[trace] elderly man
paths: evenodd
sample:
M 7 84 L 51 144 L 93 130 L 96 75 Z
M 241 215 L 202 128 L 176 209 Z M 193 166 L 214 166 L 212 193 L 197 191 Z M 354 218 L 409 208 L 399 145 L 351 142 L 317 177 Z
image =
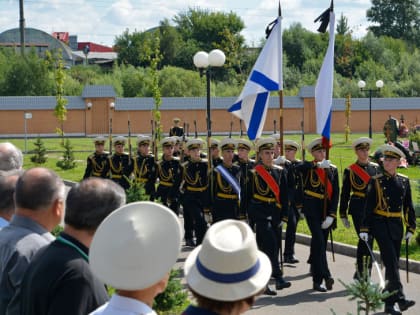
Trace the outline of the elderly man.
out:
M 0 233 L 0 314 L 19 314 L 18 304 L 20 300 L 20 288 L 22 279 L 30 261 L 39 249 L 49 244 L 54 238 L 50 232 L 61 222 L 64 211 L 65 190 L 65 186 L 62 180 L 53 171 L 43 168 L 33 168 L 24 172 L 19 178 L 16 185 L 15 196 L 15 200 L 16 208 L 15 213 L 9 225 L 1 230 Z
M 391 145 L 385 145 L 380 149 L 384 157 L 383 166 L 383 173 L 371 178 L 368 185 L 367 192 L 367 199 L 364 210 L 365 215 L 361 225 L 359 237 L 365 242 L 368 242 L 370 235 L 374 237 L 378 244 L 380 251 L 382 260 L 385 266 L 386 291 L 396 293 L 385 299 L 385 313 L 393 315 L 400 315 L 402 311 L 406 310 L 414 305 L 415 301 L 407 300 L 404 295 L 399 273 L 399 263 L 401 245 L 401 241 L 405 238 L 407 246 L 415 232 L 416 226 L 416 218 L 412 198 L 409 178 L 403 175 L 397 173 L 397 168 L 400 164 L 401 158 L 404 158 L 404 153 L 397 148 Z M 407 228 L 404 236 L 404 224 Z M 395 309 L 396 302 L 400 310 Z
M 15 211 L 14 197 L 13 197 L 15 190 L 16 183 L 19 176 L 22 172 L 21 170 L 12 170 L 7 172 L 0 171 L 0 197 L 1 195 L 0 202 L 0 229 L 8 225 Z
M 14 169 L 21 169 L 23 164 L 23 156 L 21 150 L 19 150 L 16 146 L 9 142 L 2 142 L 4 143 L 0 143 L 0 170 L 5 171 L 13 170 Z
M 105 286 L 92 274 L 88 262 L 89 248 L 95 232 L 100 223 L 113 211 L 125 203 L 125 194 L 123 189 L 117 184 L 107 179 L 90 178 L 71 188 L 66 199 L 66 211 L 64 220 L 65 224 L 64 230 L 56 240 L 35 255 L 28 267 L 22 283 L 21 296 L 21 314 L 30 315 L 58 314 L 81 315 L 87 314 L 103 304 L 109 299 Z

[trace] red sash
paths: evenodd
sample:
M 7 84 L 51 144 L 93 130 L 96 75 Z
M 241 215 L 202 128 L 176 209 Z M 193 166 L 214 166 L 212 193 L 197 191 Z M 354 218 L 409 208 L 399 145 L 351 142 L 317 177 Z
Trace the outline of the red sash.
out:
M 326 174 L 324 169 L 322 168 L 316 168 L 316 172 L 319 178 L 320 178 L 320 182 L 325 186 L 325 178 Z M 328 199 L 331 199 L 333 190 L 332 185 L 329 179 L 327 179 L 327 189 Z
M 280 189 L 278 185 L 275 180 L 270 174 L 263 166 L 259 164 L 260 165 L 255 166 L 255 168 L 256 172 L 260 175 L 269 187 L 274 194 L 278 203 L 280 204 Z
M 349 167 L 352 171 L 358 175 L 358 177 L 362 179 L 365 184 L 367 184 L 371 178 L 371 176 L 361 167 L 357 164 L 355 163 L 351 165 Z

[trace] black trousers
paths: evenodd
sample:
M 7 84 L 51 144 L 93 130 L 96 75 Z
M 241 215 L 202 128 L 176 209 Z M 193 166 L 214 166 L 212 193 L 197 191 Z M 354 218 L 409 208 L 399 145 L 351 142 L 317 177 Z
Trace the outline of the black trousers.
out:
M 397 291 L 395 294 L 385 299 L 385 303 L 390 305 L 401 299 L 405 298 L 399 272 L 399 263 L 401 244 L 401 239 L 394 239 L 391 234 L 392 232 L 387 223 L 387 218 L 379 218 L 374 220 L 372 226 L 372 233 L 378 244 L 380 251 L 382 261 L 385 266 L 385 275 L 386 285 L 385 289 L 389 292 Z
M 368 266 L 367 264 L 369 274 L 371 273 L 372 265 L 372 259 L 370 255 L 370 253 L 366 245 L 365 241 L 364 241 L 359 238 L 358 239 L 357 250 L 356 254 L 357 270 L 361 276 L 363 274 L 364 266 L 368 261 Z M 362 222 L 363 218 L 363 214 L 361 213 L 352 213 L 353 222 L 357 235 L 358 236 L 359 236 L 360 230 L 360 226 Z M 368 243 L 371 249 L 373 249 L 373 238 L 369 237 Z
M 273 226 L 271 221 L 267 220 L 259 220 L 255 222 L 256 232 L 256 239 L 258 248 L 268 256 L 270 260 L 272 267 L 272 276 L 276 278 L 283 275 L 279 262 L 279 245 L 281 241 L 281 233 L 277 233 L 276 229 L 277 227 Z
M 229 219 L 237 219 L 238 217 L 239 208 L 238 204 L 238 200 L 222 199 L 215 198 L 213 202 L 212 209 L 212 213 L 213 223 L 215 223 L 222 220 Z
M 286 228 L 285 239 L 284 256 L 293 256 L 295 253 L 294 249 L 296 238 L 296 231 L 297 227 L 298 219 L 297 219 L 299 215 L 296 208 L 294 207 L 289 207 L 288 218 L 287 226 Z
M 187 224 L 185 231 L 185 239 L 192 239 L 192 229 L 195 233 L 196 239 L 196 246 L 201 244 L 207 229 L 207 222 L 205 221 L 203 209 L 204 209 L 203 205 L 200 199 L 196 198 L 186 193 L 183 200 L 184 222 L 184 228 Z M 186 224 L 186 220 L 188 221 Z
M 310 216 L 306 215 L 306 219 L 312 236 L 310 250 L 310 261 L 312 268 L 312 277 L 314 283 L 321 284 L 323 280 L 332 277 L 328 266 L 326 255 L 326 251 L 327 243 L 328 239 L 329 229 L 321 229 L 322 220 L 322 216 Z

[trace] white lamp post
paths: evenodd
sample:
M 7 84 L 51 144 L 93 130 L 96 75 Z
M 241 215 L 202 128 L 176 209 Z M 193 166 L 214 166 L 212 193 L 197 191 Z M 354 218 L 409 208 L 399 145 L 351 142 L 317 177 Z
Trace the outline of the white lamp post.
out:
M 200 70 L 200 76 L 205 69 L 206 77 L 206 82 L 207 104 L 207 108 L 206 106 L 207 114 L 207 118 L 208 140 L 211 136 L 211 118 L 210 95 L 210 91 L 211 71 L 211 67 L 220 67 L 224 65 L 225 61 L 225 54 L 220 49 L 215 49 L 209 53 L 203 52 L 205 51 L 200 51 L 195 54 L 193 58 L 194 65 Z M 212 157 L 207 157 L 210 159 Z
M 365 89 L 366 85 L 366 82 L 362 80 L 361 79 L 358 83 L 358 88 L 359 86 L 360 91 L 364 91 L 369 92 L 369 138 L 372 138 L 372 93 L 375 92 L 380 91 L 384 84 L 385 83 L 381 80 L 376 81 L 376 89 Z

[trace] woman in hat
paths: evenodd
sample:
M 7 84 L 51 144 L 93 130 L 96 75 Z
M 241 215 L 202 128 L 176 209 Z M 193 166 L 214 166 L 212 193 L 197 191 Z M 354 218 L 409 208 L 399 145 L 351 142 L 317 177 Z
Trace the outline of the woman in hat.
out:
M 264 290 L 271 276 L 271 264 L 269 258 L 262 252 L 258 250 L 254 234 L 248 225 L 240 221 L 228 219 L 216 223 L 210 227 L 203 241 L 202 245 L 193 250 L 186 260 L 184 269 L 188 286 L 197 302 L 197 306 L 191 305 L 181 314 L 185 315 L 204 314 L 210 315 L 241 314 L 250 309 L 258 295 Z

